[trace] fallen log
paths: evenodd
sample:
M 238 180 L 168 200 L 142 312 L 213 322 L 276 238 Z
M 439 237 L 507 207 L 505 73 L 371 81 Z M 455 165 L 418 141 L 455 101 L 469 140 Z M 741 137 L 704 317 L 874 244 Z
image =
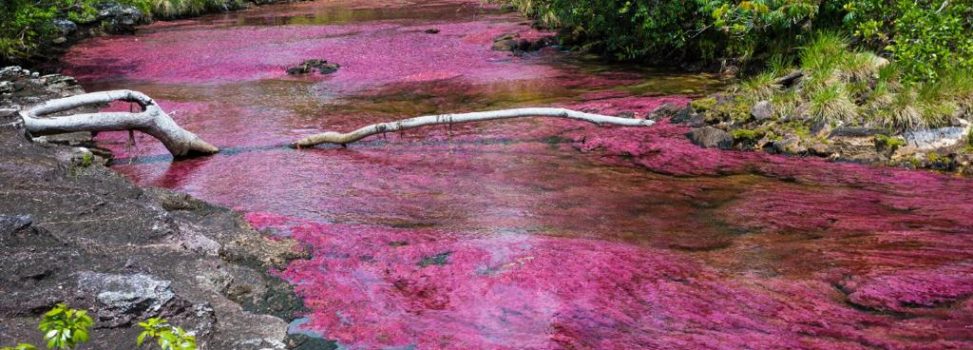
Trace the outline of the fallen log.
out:
M 171 154 L 176 157 L 213 154 L 219 152 L 218 148 L 206 142 L 193 133 L 182 128 L 167 114 L 163 111 L 153 99 L 140 92 L 128 90 L 114 90 L 76 95 L 59 99 L 50 100 L 32 107 L 21 113 L 26 129 L 33 135 L 46 135 L 84 131 L 113 131 L 136 130 L 150 135 L 162 142 Z M 106 112 L 77 114 L 65 116 L 45 117 L 52 114 L 90 105 L 99 105 L 115 101 L 124 101 L 136 103 L 142 110 L 138 112 Z
M 547 117 L 579 120 L 601 125 L 640 126 L 649 126 L 655 123 L 651 120 L 616 117 L 588 113 L 560 108 L 519 108 L 493 111 L 422 116 L 403 120 L 368 125 L 351 132 L 345 133 L 329 131 L 313 135 L 299 140 L 291 145 L 296 148 L 309 147 L 326 143 L 346 145 L 374 135 L 411 129 L 427 126 L 485 121 L 529 117 Z

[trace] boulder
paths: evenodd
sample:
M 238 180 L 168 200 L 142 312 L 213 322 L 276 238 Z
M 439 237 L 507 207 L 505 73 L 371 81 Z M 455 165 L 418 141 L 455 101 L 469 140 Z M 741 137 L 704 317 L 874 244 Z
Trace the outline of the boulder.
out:
M 150 275 L 140 274 L 111 274 L 86 271 L 79 273 L 78 282 L 78 289 L 95 294 L 97 302 L 105 308 L 98 315 L 112 315 L 108 319 L 122 319 L 122 325 L 135 317 L 142 318 L 158 314 L 163 307 L 175 297 L 170 281 L 159 280 Z
M 731 149 L 733 145 L 733 139 L 730 134 L 723 130 L 709 126 L 697 128 L 688 133 L 687 137 L 695 144 L 705 148 Z
M 115 2 L 105 2 L 97 5 L 98 15 L 96 20 L 101 22 L 101 26 L 106 32 L 116 34 L 123 34 L 134 33 L 137 25 L 149 23 L 149 18 L 136 7 Z
M 781 140 L 769 142 L 763 146 L 764 150 L 770 153 L 795 155 L 808 153 L 808 148 L 803 145 L 800 138 L 795 135 L 788 135 Z
M 756 103 L 751 109 L 750 113 L 753 118 L 758 121 L 762 121 L 770 119 L 774 116 L 774 109 L 772 104 L 768 101 L 764 100 Z
M 966 142 L 966 137 L 970 129 L 964 125 L 957 127 L 948 127 L 933 129 L 909 131 L 901 134 L 906 141 L 908 147 L 915 151 L 925 151 L 955 146 Z

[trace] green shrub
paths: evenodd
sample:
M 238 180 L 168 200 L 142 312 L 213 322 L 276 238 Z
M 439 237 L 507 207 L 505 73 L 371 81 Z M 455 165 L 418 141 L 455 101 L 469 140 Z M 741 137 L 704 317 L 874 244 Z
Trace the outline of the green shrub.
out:
M 717 103 L 717 99 L 711 97 L 696 99 L 690 102 L 690 106 L 692 107 L 694 111 L 699 112 L 704 112 L 709 110 L 713 108 Z
M 150 318 L 144 322 L 140 322 L 138 325 L 144 329 L 139 335 L 136 342 L 137 346 L 141 347 L 147 339 L 155 339 L 160 349 L 165 350 L 196 350 L 196 340 L 195 336 L 189 334 L 181 328 L 173 326 L 163 319 L 159 318 Z
M 890 136 L 881 134 L 876 135 L 874 141 L 877 149 L 885 151 L 894 152 L 900 147 L 906 145 L 906 141 L 899 137 Z
M 23 343 L 22 343 L 12 347 L 0 347 L 0 350 L 37 350 L 37 349 L 34 345 Z
M 93 323 L 93 321 L 86 311 L 68 308 L 65 304 L 58 304 L 56 307 L 44 314 L 38 328 L 44 333 L 44 338 L 47 343 L 47 347 L 51 349 L 73 349 L 89 340 L 89 329 Z
M 710 61 L 728 59 L 765 61 L 777 55 L 787 57 L 795 54 L 798 44 L 810 40 L 816 32 L 827 31 L 854 38 L 858 47 L 871 50 L 901 63 L 904 76 L 909 81 L 937 80 L 941 72 L 956 67 L 973 68 L 973 5 L 967 1 L 916 0 L 721 0 L 642 1 L 620 0 L 506 0 L 525 13 L 560 27 L 582 41 L 581 45 L 619 59 L 634 59 L 666 63 L 675 60 L 699 60 Z M 847 73 L 867 74 L 869 66 L 864 57 L 849 56 L 854 60 L 851 64 L 865 70 L 852 70 Z M 821 65 L 835 64 L 833 56 L 821 56 L 804 64 Z
M 89 339 L 88 333 L 93 321 L 86 311 L 68 308 L 65 304 L 58 304 L 55 308 L 45 313 L 38 327 L 44 334 L 48 349 L 74 349 Z M 141 348 L 146 340 L 155 339 L 161 350 L 197 350 L 196 338 L 181 328 L 169 324 L 166 320 L 159 318 L 150 318 L 144 322 L 138 323 L 143 330 L 136 340 L 137 347 Z M 38 350 L 33 344 L 21 343 L 12 347 L 0 347 L 0 350 Z

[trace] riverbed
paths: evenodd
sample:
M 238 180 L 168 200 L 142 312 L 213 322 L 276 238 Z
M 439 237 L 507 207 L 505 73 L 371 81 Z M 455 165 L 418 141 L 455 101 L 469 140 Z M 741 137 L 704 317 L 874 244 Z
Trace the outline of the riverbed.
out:
M 526 19 L 478 1 L 411 1 L 339 0 L 264 6 L 232 13 L 149 25 L 133 36 L 101 37 L 78 44 L 65 57 L 65 73 L 76 76 L 89 91 L 126 87 L 152 95 L 180 124 L 223 149 L 217 156 L 173 161 L 160 143 L 139 134 L 132 145 L 127 133 L 101 133 L 96 140 L 115 154 L 113 168 L 140 185 L 170 188 L 244 212 L 251 224 L 271 235 L 292 237 L 309 246 L 314 258 L 294 262 L 276 274 L 291 282 L 309 310 L 294 323 L 294 330 L 319 335 L 349 349 L 599 349 L 674 348 L 760 349 L 973 348 L 973 180 L 942 174 L 694 147 L 684 136 L 689 128 L 663 120 L 649 128 L 600 127 L 565 120 L 533 119 L 433 127 L 374 137 L 343 147 L 291 150 L 286 143 L 325 130 L 348 131 L 366 124 L 427 114 L 532 106 L 559 106 L 606 114 L 645 117 L 664 104 L 680 105 L 724 85 L 713 76 L 600 63 L 592 58 L 551 48 L 520 55 L 490 49 L 494 38 L 511 32 L 532 39 L 549 34 L 531 28 Z M 342 66 L 334 75 L 287 76 L 286 68 L 308 59 L 326 59 Z

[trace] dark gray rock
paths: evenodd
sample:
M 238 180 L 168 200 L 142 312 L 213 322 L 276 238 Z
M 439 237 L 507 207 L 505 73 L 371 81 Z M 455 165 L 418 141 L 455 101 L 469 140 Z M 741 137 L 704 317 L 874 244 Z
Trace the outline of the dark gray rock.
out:
M 55 19 L 52 24 L 60 31 L 61 35 L 66 36 L 72 34 L 78 30 L 78 26 L 72 21 L 64 19 Z
M 832 130 L 828 137 L 866 137 L 873 136 L 887 132 L 880 129 L 871 128 L 851 127 L 842 127 Z
M 16 215 L 10 216 L 4 215 L 0 215 L 0 235 L 4 235 L 13 233 L 29 227 L 33 223 L 32 218 L 28 215 Z
M 705 148 L 731 149 L 733 145 L 733 138 L 726 131 L 710 126 L 699 128 L 697 128 L 688 133 L 687 137 L 695 144 Z
M 80 273 L 78 279 L 78 289 L 95 294 L 97 300 L 101 305 L 115 313 L 137 315 L 156 315 L 166 303 L 170 302 L 175 296 L 172 290 L 170 281 L 160 280 L 146 274 L 129 274 L 131 275 L 101 273 L 86 271 Z
M 307 74 L 316 70 L 321 74 L 331 74 L 337 72 L 341 65 L 334 63 L 330 63 L 326 60 L 322 59 L 311 59 L 305 61 L 298 65 L 290 67 L 286 70 L 287 74 L 292 75 L 300 75 Z
M 106 2 L 97 5 L 98 15 L 96 20 L 101 22 L 101 26 L 107 33 L 120 34 L 134 33 L 137 25 L 149 23 L 149 18 L 136 7 L 115 2 Z

